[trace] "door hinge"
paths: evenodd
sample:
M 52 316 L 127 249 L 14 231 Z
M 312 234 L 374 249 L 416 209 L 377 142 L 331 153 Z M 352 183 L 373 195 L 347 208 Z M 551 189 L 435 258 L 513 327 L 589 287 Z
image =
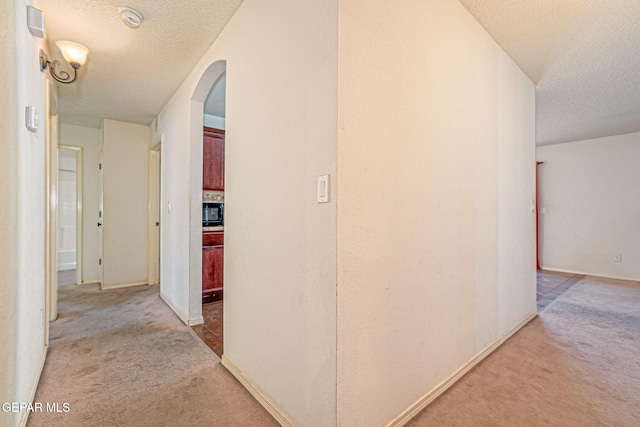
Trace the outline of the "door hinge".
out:
M 100 257 L 99 261 L 99 265 L 102 265 L 102 260 Z
M 102 165 L 103 164 L 99 163 L 99 170 L 102 170 Z

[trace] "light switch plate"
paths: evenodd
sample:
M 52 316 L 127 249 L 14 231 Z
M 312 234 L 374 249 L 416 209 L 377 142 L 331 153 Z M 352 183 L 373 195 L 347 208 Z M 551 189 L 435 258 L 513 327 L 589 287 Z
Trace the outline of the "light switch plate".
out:
M 27 129 L 31 132 L 36 132 L 38 127 L 38 119 L 37 110 L 32 106 L 27 106 L 25 110 L 25 124 Z
M 329 202 L 329 175 L 325 175 L 321 176 L 318 176 L 317 185 L 317 203 L 325 203 Z

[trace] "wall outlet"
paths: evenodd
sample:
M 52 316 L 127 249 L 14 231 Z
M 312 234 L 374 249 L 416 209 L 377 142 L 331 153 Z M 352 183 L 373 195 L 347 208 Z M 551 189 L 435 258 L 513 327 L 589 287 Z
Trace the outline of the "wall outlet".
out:
M 614 262 L 622 262 L 622 258 L 621 254 L 615 254 L 614 257 Z

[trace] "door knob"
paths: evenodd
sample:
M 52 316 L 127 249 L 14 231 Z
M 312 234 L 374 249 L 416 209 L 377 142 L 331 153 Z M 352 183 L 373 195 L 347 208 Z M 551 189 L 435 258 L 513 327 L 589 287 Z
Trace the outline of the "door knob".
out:
M 98 222 L 97 225 L 98 226 L 102 226 L 102 223 Z
M 159 222 L 155 222 L 155 225 L 158 226 L 159 226 L 160 223 Z

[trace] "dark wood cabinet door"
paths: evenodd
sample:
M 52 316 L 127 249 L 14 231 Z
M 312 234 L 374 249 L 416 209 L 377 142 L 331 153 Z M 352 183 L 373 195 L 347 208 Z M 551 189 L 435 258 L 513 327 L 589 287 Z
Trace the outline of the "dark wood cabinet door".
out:
M 203 247 L 208 246 L 223 246 L 224 242 L 224 235 L 222 231 L 216 231 L 212 232 L 203 232 Z
M 209 302 L 222 299 L 223 289 L 223 270 L 224 250 L 223 246 L 203 246 L 202 273 L 203 302 Z
M 210 190 L 224 191 L 224 131 L 220 131 L 209 128 L 204 128 L 203 145 L 203 190 Z

